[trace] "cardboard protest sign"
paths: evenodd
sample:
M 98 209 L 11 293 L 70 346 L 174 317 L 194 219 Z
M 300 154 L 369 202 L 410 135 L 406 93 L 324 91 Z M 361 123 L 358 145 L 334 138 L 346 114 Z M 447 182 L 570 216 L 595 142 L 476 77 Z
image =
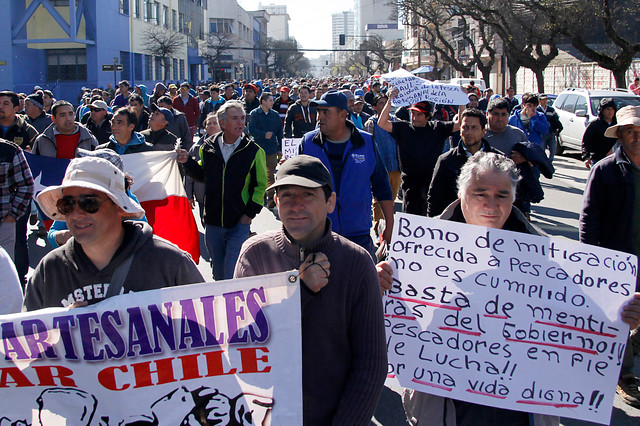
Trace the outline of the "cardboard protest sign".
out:
M 633 296 L 638 271 L 636 256 L 561 239 L 556 239 L 397 213 L 390 253 L 394 276 L 394 288 L 383 298 L 388 352 L 388 382 L 439 396 L 520 411 L 555 415 L 604 423 L 609 423 L 616 384 L 630 327 L 620 320 L 621 307 Z
M 439 104 L 452 105 L 466 105 L 469 101 L 466 92 L 458 85 L 435 83 L 425 79 L 418 77 L 403 69 L 399 69 L 390 73 L 382 75 L 381 78 L 388 82 L 392 86 L 399 90 L 399 94 L 393 101 L 393 105 L 398 107 L 410 105 L 422 101 L 428 101 Z
M 0 317 L 3 356 L 0 366 L 0 418 L 32 425 L 116 425 L 139 424 L 196 425 L 207 419 L 212 424 L 241 425 L 302 424 L 300 293 L 296 274 L 290 272 L 244 279 L 176 287 L 114 297 L 89 307 L 73 309 L 51 309 Z
M 301 142 L 302 142 L 302 138 L 283 138 L 282 141 L 282 148 L 281 146 L 282 158 L 285 160 L 294 157 L 298 155 L 298 148 Z

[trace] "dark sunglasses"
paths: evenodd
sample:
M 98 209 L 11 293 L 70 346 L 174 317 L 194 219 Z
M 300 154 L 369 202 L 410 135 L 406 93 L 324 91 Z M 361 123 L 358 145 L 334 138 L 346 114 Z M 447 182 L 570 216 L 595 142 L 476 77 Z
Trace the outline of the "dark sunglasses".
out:
M 61 198 L 56 202 L 56 206 L 59 213 L 63 215 L 67 215 L 73 211 L 75 205 L 77 204 L 80 209 L 87 213 L 92 214 L 97 213 L 101 205 L 108 200 L 100 201 L 94 196 L 82 196 L 77 199 L 70 197 L 65 197 Z

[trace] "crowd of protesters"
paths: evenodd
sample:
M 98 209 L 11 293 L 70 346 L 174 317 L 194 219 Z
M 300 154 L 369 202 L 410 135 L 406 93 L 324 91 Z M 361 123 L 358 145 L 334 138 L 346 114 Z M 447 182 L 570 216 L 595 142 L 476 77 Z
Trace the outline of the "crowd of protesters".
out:
M 386 365 L 380 291 L 391 284 L 391 268 L 382 257 L 392 237 L 394 202 L 400 196 L 403 212 L 538 235 L 541 231 L 530 223 L 531 206 L 544 196 L 539 176 L 553 177 L 556 138 L 562 127 L 545 94 L 525 93 L 520 105 L 511 87 L 503 97 L 488 88 L 482 94 L 472 81 L 465 89 L 470 102 L 461 106 L 437 105 L 424 101 L 398 109 L 392 105 L 399 92 L 377 76 L 366 79 L 296 78 L 192 84 L 156 84 L 153 90 L 121 80 L 116 90 L 83 88 L 75 105 L 38 86 L 29 95 L 0 91 L 0 149 L 4 177 L 0 182 L 2 218 L 0 225 L 0 270 L 17 271 L 3 275 L 3 313 L 57 306 L 78 306 L 95 303 L 115 293 L 200 282 L 204 280 L 187 254 L 153 235 L 150 225 L 138 221 L 145 213 L 129 189 L 119 156 L 150 151 L 175 151 L 190 201 L 197 203 L 215 280 L 298 269 L 303 282 L 303 380 L 305 424 L 368 424 L 382 389 Z M 630 106 L 618 112 L 613 101 L 604 99 L 599 120 L 587 129 L 584 156 L 590 173 L 581 225 L 581 241 L 640 255 L 640 190 L 640 108 Z M 495 424 L 494 419 L 509 419 L 508 424 L 534 424 L 529 415 L 454 401 L 436 401 L 441 424 Z M 60 222 L 48 231 L 32 204 L 35 184 L 23 152 L 71 160 L 64 182 L 41 191 L 35 199 L 43 212 Z M 640 392 L 632 369 L 639 333 L 632 332 L 617 391 L 626 403 L 640 407 Z M 40 219 L 38 233 L 59 247 L 45 256 L 27 280 L 29 262 L 27 240 L 28 221 L 34 226 Z M 251 237 L 251 222 L 264 207 L 270 209 L 283 224 L 283 231 Z M 301 138 L 298 156 L 284 162 L 281 146 L 283 138 Z M 636 328 L 640 322 L 640 294 L 624 310 L 623 319 Z M 408 396 L 407 413 L 418 411 L 435 401 L 419 393 Z M 74 291 L 96 282 L 112 284 L 99 296 Z M 140 281 L 153 269 L 153 286 L 145 287 Z M 428 425 L 429 414 L 423 410 L 417 417 Z M 558 418 L 542 418 L 545 424 L 558 424 Z

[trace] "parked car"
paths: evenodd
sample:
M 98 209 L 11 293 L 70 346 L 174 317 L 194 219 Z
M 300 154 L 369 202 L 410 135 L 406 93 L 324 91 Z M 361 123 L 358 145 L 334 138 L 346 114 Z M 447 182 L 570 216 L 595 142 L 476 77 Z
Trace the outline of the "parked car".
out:
M 483 93 L 486 88 L 486 84 L 485 84 L 484 80 L 483 80 L 479 78 L 454 78 L 449 81 L 450 84 L 457 84 L 463 87 L 469 85 L 471 81 L 473 81 L 475 86 L 480 90 L 481 94 Z
M 553 105 L 557 112 L 564 129 L 560 134 L 557 153 L 560 154 L 567 148 L 581 150 L 583 135 L 588 124 L 597 118 L 598 110 L 598 106 L 602 98 L 613 98 L 618 108 L 619 109 L 628 105 L 632 105 L 636 106 L 640 105 L 640 97 L 625 89 L 616 88 L 593 90 L 578 88 L 569 88 L 559 94 Z

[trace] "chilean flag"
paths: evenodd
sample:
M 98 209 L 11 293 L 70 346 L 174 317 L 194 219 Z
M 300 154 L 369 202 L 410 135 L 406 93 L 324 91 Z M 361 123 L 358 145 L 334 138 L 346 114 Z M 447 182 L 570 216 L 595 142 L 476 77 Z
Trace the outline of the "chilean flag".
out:
M 154 234 L 174 243 L 183 250 L 190 253 L 195 262 L 199 262 L 200 256 L 199 233 L 182 181 L 176 159 L 176 153 L 172 151 L 152 151 L 140 153 L 122 155 L 125 173 L 130 173 L 133 177 L 134 183 L 130 189 L 135 194 L 145 211 L 147 220 L 154 230 Z M 47 186 L 61 184 L 69 160 L 58 159 L 49 157 L 36 156 L 24 152 L 34 177 L 36 194 Z

